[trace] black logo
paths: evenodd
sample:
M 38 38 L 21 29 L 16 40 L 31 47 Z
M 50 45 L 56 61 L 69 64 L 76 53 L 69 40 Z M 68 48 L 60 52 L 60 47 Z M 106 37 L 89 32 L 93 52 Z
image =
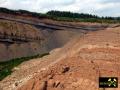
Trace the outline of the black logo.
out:
M 118 78 L 116 77 L 99 77 L 99 87 L 102 88 L 118 88 Z

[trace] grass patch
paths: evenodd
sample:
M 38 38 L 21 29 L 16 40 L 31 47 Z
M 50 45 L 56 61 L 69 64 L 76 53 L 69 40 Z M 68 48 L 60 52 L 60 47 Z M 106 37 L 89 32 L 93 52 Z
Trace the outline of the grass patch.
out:
M 62 17 L 52 17 L 51 15 L 51 19 L 59 21 L 73 22 L 84 22 L 97 23 L 102 23 L 115 24 L 120 23 L 120 20 L 110 20 L 104 19 L 98 18 L 100 19 L 92 18 L 76 18 Z
M 27 57 L 25 57 L 13 59 L 9 61 L 5 62 L 1 62 L 0 65 L 0 81 L 4 79 L 4 78 L 12 73 L 12 69 L 17 66 L 21 64 L 22 62 L 27 61 L 31 59 L 38 58 L 42 58 L 44 56 L 49 55 L 49 53 L 43 53 L 45 54 L 31 56 Z

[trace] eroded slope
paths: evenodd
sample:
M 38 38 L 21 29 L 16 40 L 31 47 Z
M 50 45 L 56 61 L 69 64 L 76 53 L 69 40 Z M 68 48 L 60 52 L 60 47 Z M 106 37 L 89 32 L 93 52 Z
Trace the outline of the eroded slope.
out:
M 87 34 L 82 37 L 77 37 L 62 48 L 61 49 L 57 49 L 52 51 L 49 56 L 44 57 L 40 59 L 34 60 L 29 61 L 22 64 L 18 67 L 20 69 L 15 71 L 12 75 L 1 82 L 1 87 L 5 90 L 99 90 L 98 84 L 98 80 L 100 76 L 108 76 L 113 77 L 111 76 L 117 77 L 120 79 L 120 51 L 120 27 L 116 27 L 118 28 L 110 28 L 106 30 L 93 32 Z M 120 84 L 118 89 L 109 89 L 112 90 L 119 90 L 120 88 Z M 20 79 L 18 79 L 18 77 L 22 77 L 20 76 L 24 76 Z M 17 79 L 13 79 L 13 77 L 15 78 Z
M 74 42 L 74 46 L 73 44 L 66 45 L 62 50 L 62 52 L 59 51 L 59 55 L 60 53 L 64 53 L 63 57 L 62 59 L 60 54 L 60 57 L 61 59 L 50 67 L 51 68 L 46 68 L 45 71 L 42 71 L 32 79 L 20 89 L 18 90 L 98 90 L 98 79 L 100 76 L 103 77 L 116 77 L 120 78 L 120 52 L 120 36 L 119 38 L 120 33 L 119 28 L 111 29 L 112 30 L 101 31 L 84 35 L 86 36 L 82 38 L 77 40 L 77 42 Z M 113 89 L 116 90 L 120 90 L 118 89 Z

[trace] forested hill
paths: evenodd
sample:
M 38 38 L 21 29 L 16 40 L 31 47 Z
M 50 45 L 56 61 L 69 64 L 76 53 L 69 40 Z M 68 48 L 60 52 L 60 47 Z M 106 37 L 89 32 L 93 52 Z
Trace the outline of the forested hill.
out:
M 62 11 L 48 11 L 46 14 L 49 16 L 53 17 L 58 20 L 74 21 L 91 22 L 98 22 L 103 23 L 101 22 L 105 23 L 103 22 L 112 23 L 119 23 L 120 21 L 120 17 L 111 17 L 107 16 L 101 17 L 96 15 L 81 13 L 77 13 Z
M 76 18 L 101 18 L 97 16 L 96 15 L 88 14 L 80 13 L 82 14 L 78 13 L 75 13 L 62 11 L 48 11 L 47 14 L 52 16 L 63 17 Z
M 109 16 L 101 17 L 96 15 L 88 14 L 80 13 L 76 13 L 65 11 L 57 11 L 51 10 L 53 11 L 47 11 L 49 12 L 42 14 L 44 13 L 29 12 L 31 11 L 21 10 L 11 10 L 6 8 L 2 8 L 1 6 L 0 11 L 0 13 L 4 13 L 16 15 L 30 16 L 38 18 L 45 18 L 57 20 L 62 21 L 74 21 L 89 22 L 98 22 L 103 23 L 101 22 L 114 23 L 119 23 L 120 21 L 120 17 L 107 17 Z

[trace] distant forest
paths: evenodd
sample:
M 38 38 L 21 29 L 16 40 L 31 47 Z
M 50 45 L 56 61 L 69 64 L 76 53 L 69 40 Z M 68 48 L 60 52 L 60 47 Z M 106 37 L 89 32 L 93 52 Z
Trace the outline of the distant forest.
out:
M 76 13 L 64 11 L 57 11 L 51 10 L 53 11 L 48 11 L 48 12 L 44 14 L 40 13 L 32 12 L 24 10 L 12 10 L 5 8 L 0 8 L 0 13 L 4 13 L 18 15 L 31 16 L 39 18 L 46 18 L 62 21 L 74 21 L 89 22 L 94 22 L 105 23 L 103 22 L 108 23 L 120 23 L 120 17 L 106 17 L 108 16 L 104 17 L 100 17 L 96 15 L 88 14 L 80 13 Z
M 18 15 L 31 16 L 39 18 L 46 18 L 46 15 L 44 14 L 33 12 L 32 12 L 25 10 L 12 10 L 5 8 L 0 8 L 0 13 L 5 13 L 9 14 Z

